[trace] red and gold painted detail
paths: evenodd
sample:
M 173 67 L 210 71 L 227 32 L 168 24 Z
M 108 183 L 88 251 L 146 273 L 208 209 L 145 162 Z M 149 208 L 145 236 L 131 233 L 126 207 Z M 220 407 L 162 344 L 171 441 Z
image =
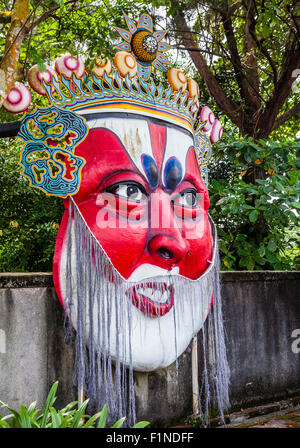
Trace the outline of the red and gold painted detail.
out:
M 77 136 L 77 134 L 73 132 L 69 131 L 68 131 L 66 135 L 63 138 L 59 139 L 54 139 L 50 137 L 46 139 L 46 144 L 50 147 L 57 147 L 61 149 L 63 149 L 67 146 L 71 146 L 72 144 L 72 139 L 76 138 Z
M 58 152 L 58 153 L 55 154 L 55 159 L 63 163 L 65 167 L 64 174 L 64 176 L 63 177 L 68 180 L 72 180 L 73 178 L 73 171 L 77 170 L 76 169 L 76 167 L 74 164 L 75 161 L 68 155 L 63 154 Z

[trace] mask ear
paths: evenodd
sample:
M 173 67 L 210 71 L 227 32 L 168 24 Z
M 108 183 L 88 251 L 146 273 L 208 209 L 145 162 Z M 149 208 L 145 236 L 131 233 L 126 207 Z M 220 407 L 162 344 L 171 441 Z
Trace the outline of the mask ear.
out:
M 88 127 L 84 118 L 73 112 L 62 109 L 54 105 L 46 108 L 37 108 L 33 113 L 26 113 L 22 119 L 18 136 L 25 144 L 21 153 L 20 164 L 23 168 L 22 174 L 28 178 L 31 186 L 41 189 L 48 195 L 59 196 L 64 198 L 77 192 L 80 186 L 81 171 L 85 163 L 85 159 L 81 157 L 75 156 L 74 152 L 77 145 L 85 139 L 88 133 Z
M 208 177 L 207 164 L 211 156 L 211 142 L 207 135 L 203 133 L 203 129 L 201 129 L 195 134 L 194 141 L 195 151 L 202 179 L 206 187 L 208 183 Z
M 201 166 L 199 167 L 196 153 L 197 149 L 191 148 L 187 154 L 186 163 L 186 174 L 185 178 L 187 181 L 190 176 L 192 180 L 196 185 L 197 189 L 199 193 L 203 194 L 203 201 L 204 211 L 208 211 L 210 205 L 210 201 L 208 192 L 207 187 L 203 179 L 203 174 Z

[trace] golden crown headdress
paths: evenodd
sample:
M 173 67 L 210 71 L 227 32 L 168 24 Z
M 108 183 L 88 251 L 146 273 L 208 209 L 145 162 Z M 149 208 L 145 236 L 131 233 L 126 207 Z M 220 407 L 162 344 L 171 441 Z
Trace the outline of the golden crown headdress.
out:
M 115 28 L 125 41 L 115 46 L 114 68 L 110 60 L 101 56 L 95 59 L 93 66 L 86 67 L 83 59 L 66 53 L 57 58 L 54 68 L 47 66 L 45 71 L 40 72 L 36 65 L 28 71 L 28 83 L 35 92 L 47 96 L 51 106 L 28 111 L 31 101 L 30 89 L 18 81 L 5 100 L 4 107 L 11 112 L 27 111 L 22 119 L 18 137 L 25 142 L 20 161 L 24 174 L 29 180 L 31 185 L 41 189 L 47 194 L 64 197 L 75 194 L 79 190 L 81 171 L 85 163 L 84 159 L 75 155 L 75 149 L 84 139 L 88 132 L 88 125 L 86 120 L 91 114 L 121 111 L 151 117 L 158 118 L 189 130 L 194 135 L 195 149 L 203 182 L 207 183 L 207 163 L 211 154 L 211 145 L 222 136 L 222 126 L 207 106 L 201 107 L 200 120 L 195 128 L 196 117 L 199 107 L 199 86 L 192 78 L 188 79 L 182 70 L 174 68 L 167 70 L 166 66 L 169 62 L 162 53 L 174 47 L 162 41 L 168 30 L 154 32 L 151 17 L 147 14 L 141 14 L 137 25 L 124 13 L 128 29 Z M 152 66 L 167 73 L 169 86 L 165 89 L 161 83 L 157 86 L 150 77 Z M 205 134 L 210 130 L 210 138 Z

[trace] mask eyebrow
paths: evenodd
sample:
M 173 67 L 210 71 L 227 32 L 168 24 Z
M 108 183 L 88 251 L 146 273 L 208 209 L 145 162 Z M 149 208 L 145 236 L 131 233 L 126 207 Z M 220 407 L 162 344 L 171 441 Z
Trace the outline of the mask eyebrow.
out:
M 197 190 L 197 192 L 201 193 L 205 193 L 206 191 L 205 186 L 200 183 L 194 180 L 193 176 L 189 174 L 186 174 L 185 178 L 182 180 L 181 185 L 186 182 L 193 185 L 192 186 Z
M 183 174 L 183 170 L 180 161 L 175 157 L 170 157 L 166 163 L 164 170 L 164 183 L 167 189 L 175 189 L 181 181 L 182 179 Z
M 157 186 L 158 182 L 158 178 L 159 178 L 157 165 L 155 161 L 152 157 L 147 154 L 144 154 L 140 157 L 142 157 L 142 164 L 147 177 L 151 187 L 154 188 Z

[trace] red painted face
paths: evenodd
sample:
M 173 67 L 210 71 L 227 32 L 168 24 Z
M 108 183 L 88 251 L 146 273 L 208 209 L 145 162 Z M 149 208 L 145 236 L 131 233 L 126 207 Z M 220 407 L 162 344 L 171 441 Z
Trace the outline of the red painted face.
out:
M 108 123 L 102 118 L 86 139 L 76 150 L 76 154 L 86 159 L 86 164 L 83 170 L 80 190 L 74 199 L 89 227 L 118 271 L 127 280 L 134 281 L 165 274 L 171 271 L 193 280 L 197 280 L 207 268 L 212 255 L 212 237 L 208 216 L 209 200 L 207 191 L 201 179 L 195 155 L 192 136 L 179 128 L 159 122 L 154 123 L 149 120 L 115 119 Z M 161 305 L 158 314 L 163 316 L 172 306 L 172 290 L 167 301 Z M 152 307 L 148 300 L 136 294 L 136 306 Z M 156 287 L 152 281 L 151 288 Z

